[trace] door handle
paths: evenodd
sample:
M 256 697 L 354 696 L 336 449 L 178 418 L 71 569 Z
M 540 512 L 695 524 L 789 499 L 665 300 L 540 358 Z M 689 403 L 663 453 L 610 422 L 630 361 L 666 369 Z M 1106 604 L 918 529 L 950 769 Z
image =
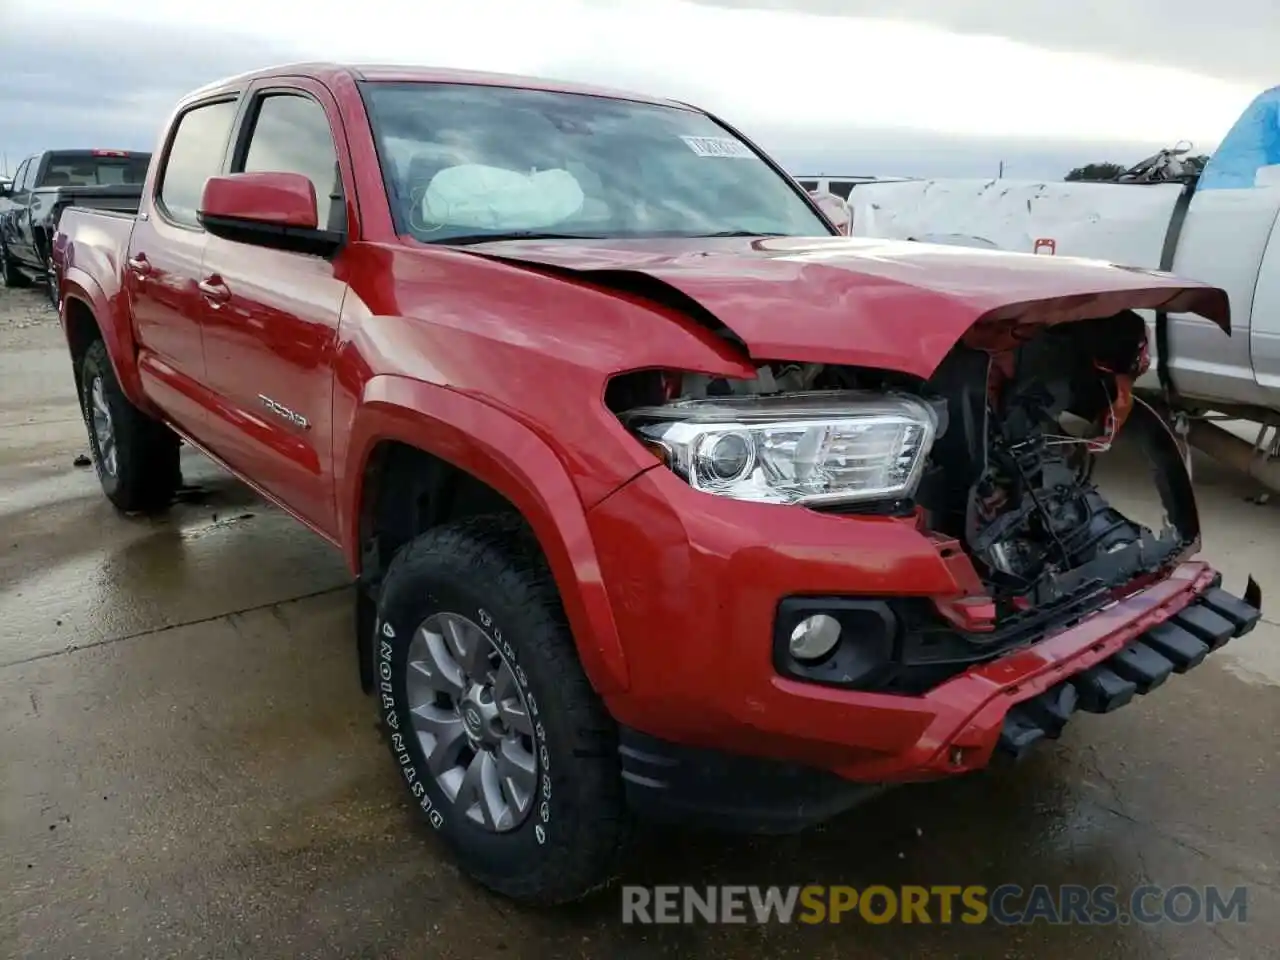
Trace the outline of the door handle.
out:
M 198 288 L 203 296 L 215 307 L 231 299 L 231 291 L 222 280 L 220 276 L 215 274 L 197 284 Z
M 144 253 L 128 258 L 127 263 L 129 270 L 139 277 L 145 276 L 150 273 L 151 267 Z

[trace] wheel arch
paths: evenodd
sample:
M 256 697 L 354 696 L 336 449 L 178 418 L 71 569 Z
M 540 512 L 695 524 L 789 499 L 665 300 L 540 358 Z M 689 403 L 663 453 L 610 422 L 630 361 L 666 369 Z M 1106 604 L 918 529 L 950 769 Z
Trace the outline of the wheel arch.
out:
M 76 384 L 79 391 L 79 367 L 85 351 L 95 338 L 103 340 L 116 378 L 129 401 L 141 409 L 155 415 L 154 409 L 144 394 L 135 358 L 136 351 L 131 324 L 126 319 L 121 323 L 106 294 L 95 280 L 82 269 L 65 267 L 61 283 L 62 302 L 60 309 L 60 319 L 71 356 Z M 127 310 L 127 300 L 120 298 L 118 310 Z
M 83 299 L 69 297 L 65 303 L 62 322 L 72 364 L 73 376 L 77 390 L 77 397 L 81 396 L 82 391 L 81 376 L 81 365 L 90 346 L 96 341 L 105 339 L 92 309 Z M 117 369 L 117 380 L 120 373 Z M 112 360 L 113 368 L 116 363 Z M 109 358 L 111 352 L 108 348 Z
M 550 446 L 525 425 L 497 408 L 449 389 L 398 376 L 384 375 L 368 380 L 350 429 L 344 467 L 338 477 L 338 500 L 343 543 L 349 566 L 367 586 L 376 586 L 393 550 L 432 525 L 481 512 L 517 512 L 532 532 L 550 568 L 585 671 L 598 694 L 624 691 L 629 684 L 626 660 L 586 519 L 586 510 L 566 470 Z M 392 531 L 390 538 L 379 537 L 378 524 L 389 520 L 408 527 Z M 395 499 L 388 513 L 387 495 Z

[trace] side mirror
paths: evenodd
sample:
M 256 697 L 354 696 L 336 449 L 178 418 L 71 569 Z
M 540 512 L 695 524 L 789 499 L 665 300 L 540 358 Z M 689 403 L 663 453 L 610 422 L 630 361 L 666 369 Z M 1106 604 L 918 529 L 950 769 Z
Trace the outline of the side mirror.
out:
M 842 235 L 851 235 L 853 219 L 852 211 L 849 205 L 844 199 L 832 192 L 811 190 L 810 195 L 828 218 Z
M 13 191 L 11 184 L 5 183 L 0 183 L 0 198 L 12 197 Z
M 279 172 L 251 172 L 209 178 L 206 182 L 198 215 L 199 222 L 212 235 L 236 242 L 285 250 L 329 256 L 340 248 L 345 238 L 343 234 L 319 229 L 315 188 L 311 180 L 302 174 Z

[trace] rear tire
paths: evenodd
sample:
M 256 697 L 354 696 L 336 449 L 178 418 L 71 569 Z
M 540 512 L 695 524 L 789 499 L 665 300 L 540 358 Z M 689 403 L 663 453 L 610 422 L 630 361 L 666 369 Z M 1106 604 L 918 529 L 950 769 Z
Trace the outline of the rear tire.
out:
M 45 275 L 44 279 L 46 292 L 51 304 L 56 311 L 59 305 L 59 292 L 56 274 L 52 258 L 47 258 L 45 268 Z
M 7 288 L 23 288 L 30 285 L 29 281 L 19 270 L 10 257 L 4 245 L 0 242 L 0 286 Z
M 629 840 L 630 816 L 625 806 L 615 726 L 585 676 L 553 582 L 539 548 L 519 518 L 495 514 L 428 530 L 401 550 L 388 569 L 380 591 L 373 647 L 375 690 L 388 743 L 415 806 L 446 842 L 463 872 L 495 892 L 526 904 L 558 904 L 580 899 L 610 883 Z M 476 660 L 465 651 L 481 650 Z
M 102 340 L 96 340 L 89 347 L 82 361 L 80 373 L 81 402 L 87 428 L 92 459 L 105 495 L 117 508 L 126 513 L 146 513 L 159 511 L 169 506 L 180 483 L 179 440 L 168 427 L 139 410 L 124 396 Z

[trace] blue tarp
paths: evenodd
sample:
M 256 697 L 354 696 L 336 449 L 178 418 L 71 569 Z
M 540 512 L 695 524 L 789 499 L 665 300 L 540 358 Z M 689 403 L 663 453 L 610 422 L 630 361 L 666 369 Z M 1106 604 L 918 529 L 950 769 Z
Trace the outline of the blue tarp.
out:
M 1207 164 L 1196 190 L 1254 188 L 1256 173 L 1259 167 L 1280 164 L 1280 87 L 1275 87 L 1257 96 L 1240 116 Z

